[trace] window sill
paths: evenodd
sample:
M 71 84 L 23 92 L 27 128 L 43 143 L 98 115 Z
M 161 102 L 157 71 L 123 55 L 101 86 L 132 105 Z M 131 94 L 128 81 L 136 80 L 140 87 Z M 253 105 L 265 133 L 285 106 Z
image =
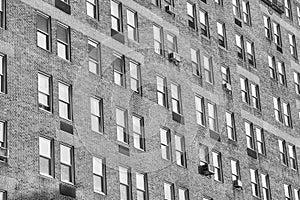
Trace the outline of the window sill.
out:
M 50 180 L 54 179 L 54 177 L 50 175 L 39 173 L 39 174 L 41 178 L 45 178 Z
M 51 49 L 44 49 L 44 48 L 37 45 L 35 46 L 39 48 L 37 49 L 40 49 L 46 52 L 51 53 L 52 53 Z
M 71 182 L 60 180 L 61 183 L 66 184 L 73 187 L 75 186 L 75 184 Z
M 40 111 L 41 111 L 48 114 L 53 114 L 50 108 L 50 111 L 47 110 L 40 107 L 38 107 Z
M 70 58 L 69 60 L 59 56 L 59 55 L 56 54 L 59 59 L 68 63 L 72 63 L 71 62 Z
M 96 131 L 91 129 L 92 132 L 97 134 L 104 135 L 104 133 L 99 131 Z
M 106 196 L 106 194 L 102 192 L 98 191 L 95 191 L 94 189 L 94 193 L 101 195 Z
M 68 122 L 72 124 L 74 122 L 70 119 L 67 119 L 60 116 L 59 115 L 60 120 L 62 120 Z

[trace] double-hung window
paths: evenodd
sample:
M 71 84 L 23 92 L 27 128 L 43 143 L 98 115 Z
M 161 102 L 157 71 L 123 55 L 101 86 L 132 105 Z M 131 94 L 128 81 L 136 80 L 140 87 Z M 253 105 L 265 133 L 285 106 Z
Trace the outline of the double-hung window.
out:
M 141 94 L 142 91 L 140 90 L 142 89 L 141 86 L 141 68 L 139 64 L 135 62 L 131 61 L 129 62 L 130 72 L 130 86 L 131 90 L 133 90 L 135 92 L 139 94 Z
M 217 22 L 217 26 L 218 40 L 219 45 L 225 48 L 226 48 L 226 36 L 225 27 L 225 23 L 223 23 Z
M 250 98 L 249 90 L 248 79 L 244 78 L 241 77 L 240 79 L 241 87 L 242 101 L 248 104 L 251 102 L 249 100 Z
M 252 104 L 253 104 L 252 106 L 257 109 L 260 109 L 260 99 L 259 90 L 259 86 L 256 84 L 251 83 L 250 86 L 251 84 L 251 94 Z
M 163 55 L 163 41 L 162 28 L 156 25 L 153 25 L 154 41 L 154 52 L 158 54 Z
M 147 182 L 147 174 L 137 173 L 136 174 L 136 182 L 137 196 L 137 200 L 147 200 L 148 196 L 147 191 L 147 186 L 148 188 L 147 184 L 148 180 Z
M 264 23 L 264 27 L 265 37 L 270 40 L 271 40 L 272 36 L 271 35 L 271 26 L 270 17 L 268 17 L 264 15 L 263 18 Z
M 209 37 L 209 30 L 208 17 L 208 13 L 206 11 L 202 10 L 199 11 L 200 23 L 200 28 L 201 34 L 207 37 Z
M 231 84 L 230 72 L 230 68 L 229 67 L 221 66 L 222 83 L 223 84 Z
M 71 93 L 71 86 L 61 82 L 58 83 L 59 101 L 59 115 L 60 117 L 68 120 L 72 120 L 72 113 L 71 100 L 72 102 Z
M 172 105 L 172 111 L 178 114 L 181 114 L 182 113 L 181 110 L 180 90 L 180 86 L 175 84 L 171 83 L 171 89 Z
M 289 157 L 290 167 L 295 170 L 299 169 L 297 167 L 297 160 L 296 153 L 296 149 L 294 145 L 288 145 L 288 146 Z
M 253 150 L 255 150 L 255 142 L 253 130 L 253 124 L 248 122 L 245 122 L 245 130 L 246 134 L 247 148 Z
M 280 98 L 273 97 L 274 114 L 275 116 L 276 121 L 277 121 L 281 122 L 282 120 L 282 114 L 281 107 Z
M 243 0 L 242 3 L 243 19 L 244 23 L 248 25 L 252 24 L 251 23 L 250 8 L 250 6 L 249 1 L 247 1 Z
M 227 134 L 229 139 L 232 140 L 236 141 L 235 123 L 233 122 L 235 121 L 234 118 L 234 114 L 230 112 L 226 111 L 225 118 L 226 116 L 226 128 Z
M 60 147 L 60 158 L 61 176 L 61 181 L 69 183 L 74 183 L 74 151 L 73 147 L 61 144 Z
M 58 23 L 57 26 L 57 55 L 62 58 L 66 60 L 70 60 L 70 28 L 67 26 L 61 23 Z
M 121 3 L 117 2 L 118 1 L 111 0 L 111 28 L 116 31 L 118 32 L 122 32 L 123 31 L 122 28 L 122 11 L 121 7 L 122 9 Z
M 173 200 L 175 199 L 175 195 L 174 184 L 166 182 L 164 184 L 164 200 Z
M 289 40 L 290 52 L 292 56 L 296 57 L 297 55 L 296 40 L 295 35 L 289 33 L 288 36 Z
M 186 167 L 186 160 L 185 145 L 185 141 L 183 136 L 175 135 L 175 143 L 176 157 L 176 161 L 177 165 L 181 166 Z
M 157 81 L 157 103 L 162 106 L 167 107 L 168 107 L 167 92 L 167 87 L 166 78 L 164 77 L 158 76 L 156 77 Z
M 200 72 L 199 57 L 199 51 L 198 51 L 195 49 L 191 48 L 191 55 L 192 67 L 192 71 L 194 75 L 199 76 L 200 76 Z
M 269 175 L 265 174 L 261 174 L 261 178 L 262 192 L 262 200 L 271 200 L 271 192 L 269 179 Z
M 0 190 L 0 200 L 7 200 L 7 192 L 2 190 Z
M 250 65 L 255 66 L 255 56 L 254 47 L 254 43 L 249 41 L 246 41 L 246 46 L 247 56 L 247 60 Z
M 100 132 L 99 133 L 103 132 L 103 103 L 102 99 L 92 97 L 90 98 L 91 108 L 91 129 L 96 132 Z
M 215 0 L 215 3 L 221 6 L 223 5 L 223 0 Z
M 132 199 L 131 188 L 131 173 L 129 168 L 127 168 L 119 166 L 119 175 L 120 193 L 120 200 L 130 200 Z
M 294 189 L 295 200 L 300 200 L 300 189 Z
M 200 126 L 205 126 L 205 115 L 204 98 L 200 96 L 195 96 L 196 113 L 197 124 L 202 125 Z
M 93 18 L 98 19 L 98 0 L 86 0 L 87 15 Z
M 120 86 L 126 87 L 125 86 L 125 60 L 124 56 L 120 55 L 115 53 L 114 56 L 113 66 L 114 76 L 114 83 Z
M 235 160 L 231 160 L 231 167 L 232 179 L 233 181 L 238 180 L 240 180 L 240 170 L 239 161 Z
M 244 43 L 243 36 L 236 34 L 236 40 L 237 54 L 240 59 L 244 59 Z
M 290 19 L 292 19 L 292 15 L 291 4 L 290 0 L 284 0 L 284 4 L 285 16 Z
M 260 197 L 259 187 L 258 176 L 258 170 L 250 169 L 251 186 L 252 190 L 252 195 L 256 197 Z
M 100 65 L 99 60 L 100 62 L 99 47 L 99 43 L 89 39 L 88 41 L 88 45 L 89 61 L 89 71 L 95 74 L 99 75 L 100 73 Z
M 273 26 L 274 40 L 275 44 L 280 47 L 282 46 L 281 31 L 280 24 L 276 22 L 273 22 Z
M 167 33 L 167 39 L 166 44 L 168 53 L 177 52 L 177 43 L 176 36 L 175 36 L 171 34 Z
M 185 188 L 178 188 L 178 199 L 181 200 L 189 200 L 189 190 Z
M 278 139 L 279 150 L 280 154 L 280 159 L 282 164 L 287 166 L 288 164 L 287 154 L 286 143 L 284 140 Z
M 208 119 L 209 129 L 213 131 L 218 131 L 217 124 L 217 111 L 216 104 L 209 102 L 208 103 Z
M 129 10 L 127 10 L 127 24 L 128 38 L 135 41 L 138 41 L 138 26 L 137 13 L 133 11 Z
M 294 80 L 295 90 L 297 94 L 300 94 L 300 73 L 298 72 L 294 72 Z
M 4 149 L 4 156 L 3 155 L 3 153 L 1 153 L 2 155 L 0 155 L 0 162 L 6 162 L 7 160 L 7 156 L 6 158 L 7 154 L 7 123 L 2 121 L 0 121 L 0 151 L 3 152 Z
M 200 144 L 199 149 L 199 153 L 200 165 L 202 166 L 206 164 L 209 164 L 209 150 L 207 146 L 206 145 Z
M 214 179 L 218 181 L 221 181 L 222 183 L 223 179 L 222 166 L 221 153 L 219 152 L 212 152 L 212 156 L 214 169 Z
M 2 54 L 0 54 L 0 93 L 6 93 L 6 56 Z
M 105 164 L 105 160 L 100 158 L 94 157 L 93 158 L 93 184 L 94 192 L 101 193 L 101 194 L 105 194 L 106 192 L 106 183 L 105 170 L 106 172 Z
M 54 177 L 54 162 L 53 147 L 53 140 L 48 139 L 43 137 L 39 137 L 39 168 L 40 174 L 48 176 Z
M 187 2 L 187 11 L 188 23 L 189 27 L 193 28 L 191 29 L 196 29 L 196 8 L 195 4 L 189 3 L 191 2 Z
M 51 21 L 50 16 L 44 15 L 46 14 L 40 13 L 38 12 L 36 17 L 37 23 L 36 21 L 37 35 L 37 46 L 49 51 L 51 50 Z
M 158 7 L 161 7 L 161 0 L 151 0 L 152 4 L 153 4 Z
M 171 160 L 171 135 L 169 130 L 164 128 L 160 128 L 160 132 L 161 146 L 161 150 L 162 158 L 167 160 Z
M 213 84 L 214 79 L 213 76 L 213 70 L 212 59 L 211 57 L 203 56 L 203 61 L 204 71 L 205 81 L 211 84 Z
M 268 59 L 269 73 L 270 77 L 275 80 L 277 79 L 277 74 L 276 70 L 275 57 L 273 56 L 268 55 Z
M 236 18 L 240 18 L 240 1 L 238 0 L 232 0 L 232 4 L 233 8 L 232 6 L 233 10 L 233 13 Z
M 145 143 L 144 126 L 144 118 L 137 116 L 133 115 L 132 117 L 133 129 L 133 137 L 134 147 L 141 150 L 145 150 Z
M 52 82 L 51 80 L 51 76 L 45 75 L 47 74 L 38 73 L 38 100 L 39 108 L 49 111 L 51 111 L 52 103 L 52 95 L 51 86 Z
M 292 190 L 291 185 L 284 184 L 284 188 L 285 200 L 292 200 Z
M 124 143 L 129 144 L 129 136 L 127 131 L 128 127 L 127 122 L 127 111 L 123 109 L 119 108 L 116 108 L 116 116 L 117 134 L 117 140 Z
M 278 82 L 282 85 L 286 85 L 286 77 L 285 66 L 283 62 L 279 61 L 277 62 L 278 76 Z
M 300 25 L 300 8 L 298 5 L 296 9 L 297 9 L 297 21 L 299 27 Z
M 256 134 L 256 138 L 257 150 L 259 154 L 265 155 L 266 153 L 265 143 L 264 132 L 262 128 L 260 128 L 256 127 L 255 130 Z
M 288 103 L 283 102 L 282 104 L 283 116 L 283 121 L 285 125 L 286 126 L 291 127 L 292 125 L 291 115 L 290 104 Z
M 0 0 L 0 26 L 1 28 L 5 28 L 6 24 L 6 0 Z

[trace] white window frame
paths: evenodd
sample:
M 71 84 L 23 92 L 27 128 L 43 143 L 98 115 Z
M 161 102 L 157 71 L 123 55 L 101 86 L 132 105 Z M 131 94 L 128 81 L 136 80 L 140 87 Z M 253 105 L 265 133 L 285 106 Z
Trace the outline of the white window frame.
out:
M 71 85 L 68 84 L 63 82 L 59 82 L 58 84 L 59 92 L 59 115 L 60 117 L 71 121 L 72 119 L 72 89 Z M 61 89 L 63 89 L 62 86 L 66 88 L 64 89 L 67 89 L 67 91 L 66 95 L 67 99 L 63 98 L 62 96 Z M 62 106 L 66 106 L 67 110 L 67 116 L 64 116 L 62 112 Z
M 75 180 L 74 173 L 74 148 L 71 146 L 63 144 L 60 144 L 60 159 L 61 177 L 61 181 L 64 182 L 71 184 L 74 184 Z M 63 152 L 62 149 L 64 148 L 69 149 L 69 154 L 67 160 L 68 158 L 69 162 L 66 162 L 62 160 L 63 156 Z M 68 170 L 68 175 L 69 179 L 68 180 L 63 178 L 62 173 L 63 175 L 63 167 L 66 167 Z
M 180 85 L 173 83 L 171 83 L 171 97 L 172 107 L 172 111 L 178 114 L 182 114 L 181 97 L 181 90 Z
M 250 169 L 251 186 L 252 190 L 252 195 L 256 197 L 260 197 L 259 183 L 258 176 L 258 170 Z
M 127 110 L 119 107 L 117 107 L 116 110 L 116 120 L 117 136 L 117 140 L 122 143 L 127 144 L 129 144 L 128 125 L 128 114 Z M 122 118 L 123 119 L 119 118 L 118 112 L 120 112 L 119 115 L 120 113 Z
M 221 182 L 223 182 L 223 177 L 222 166 L 222 162 L 221 153 L 219 152 L 213 151 L 212 153 L 212 157 L 214 169 L 214 180 Z
M 187 163 L 186 159 L 185 144 L 185 140 L 184 136 L 176 135 L 175 136 L 175 150 L 176 160 L 176 164 L 183 167 L 186 167 Z
M 157 103 L 162 106 L 167 108 L 168 107 L 167 90 L 167 81 L 165 77 L 158 75 L 156 76 L 157 88 Z M 162 82 L 162 85 L 158 83 L 161 82 Z M 161 100 L 159 99 L 162 98 Z
M 205 102 L 204 97 L 198 96 L 200 95 L 195 95 L 195 100 L 196 116 L 197 124 L 202 125 L 200 126 L 204 126 L 206 125 L 205 114 Z
M 66 25 L 61 23 L 62 22 L 58 22 L 57 25 L 57 55 L 61 58 L 62 58 L 66 60 L 70 60 L 70 27 Z M 59 31 L 58 33 L 59 28 L 64 30 L 64 33 L 66 37 L 65 39 L 66 39 L 65 41 L 60 38 L 59 37 Z M 61 52 L 61 48 L 65 49 Z M 62 54 L 61 53 L 64 53 L 64 55 Z
M 208 113 L 208 121 L 209 129 L 216 132 L 218 131 L 218 124 L 217 109 L 217 105 L 215 103 L 209 102 L 207 103 Z M 210 106 L 213 109 L 211 110 L 210 111 Z
M 160 128 L 160 134 L 161 150 L 161 154 L 162 158 L 166 160 L 170 160 L 172 159 L 171 150 L 171 134 L 169 129 L 164 128 Z
M 91 113 L 91 129 L 96 132 L 101 133 L 103 133 L 103 121 L 104 123 L 103 116 L 103 100 L 99 98 L 94 97 L 90 97 Z M 95 124 L 96 122 L 97 126 L 95 126 L 94 122 Z M 96 129 L 94 128 L 96 127 Z
M 93 161 L 92 159 L 93 165 L 93 188 L 94 192 L 106 195 L 106 168 L 105 159 L 96 157 L 93 157 Z M 97 187 L 96 182 L 99 182 L 100 180 L 100 188 Z
M 134 147 L 140 150 L 146 151 L 145 150 L 145 141 L 144 124 L 144 118 L 140 116 L 134 114 L 133 116 L 132 114 L 133 131 L 133 141 Z
M 138 43 L 138 21 L 137 16 L 138 18 L 137 12 L 136 12 L 132 10 L 127 9 L 127 24 L 128 38 L 134 41 L 137 41 Z M 133 23 L 128 20 L 132 17 L 129 16 L 132 15 L 133 17 Z M 131 30 L 133 31 L 130 31 Z

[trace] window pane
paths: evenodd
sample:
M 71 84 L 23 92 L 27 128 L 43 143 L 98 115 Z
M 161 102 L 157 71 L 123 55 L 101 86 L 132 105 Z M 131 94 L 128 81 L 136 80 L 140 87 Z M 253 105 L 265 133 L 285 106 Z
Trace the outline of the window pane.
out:
M 103 175 L 102 172 L 103 162 L 102 164 L 102 159 L 101 159 L 94 157 L 93 158 L 93 173 L 99 175 Z
M 60 159 L 62 163 L 66 164 L 71 165 L 71 148 L 63 145 L 60 145 Z
M 120 183 L 126 184 L 127 186 L 128 182 L 128 169 L 127 169 L 123 167 L 119 167 L 119 171 Z
M 48 158 L 51 158 L 51 140 L 46 139 L 42 137 L 39 137 L 39 154 Z
M 136 185 L 137 189 L 144 190 L 145 190 L 145 186 L 144 175 L 142 174 L 136 173 Z
M 123 110 L 117 109 L 116 110 L 116 116 L 117 124 L 121 126 L 125 127 L 125 120 L 124 122 L 125 118 L 125 114 Z

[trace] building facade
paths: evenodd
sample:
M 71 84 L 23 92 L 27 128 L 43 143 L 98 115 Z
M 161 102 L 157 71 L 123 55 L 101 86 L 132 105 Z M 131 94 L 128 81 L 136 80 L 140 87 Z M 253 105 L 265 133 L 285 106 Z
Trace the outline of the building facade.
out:
M 0 0 L 0 200 L 35 199 L 172 200 L 255 200 L 299 200 L 300 190 L 299 160 L 300 156 L 300 0 L 93 0 Z

